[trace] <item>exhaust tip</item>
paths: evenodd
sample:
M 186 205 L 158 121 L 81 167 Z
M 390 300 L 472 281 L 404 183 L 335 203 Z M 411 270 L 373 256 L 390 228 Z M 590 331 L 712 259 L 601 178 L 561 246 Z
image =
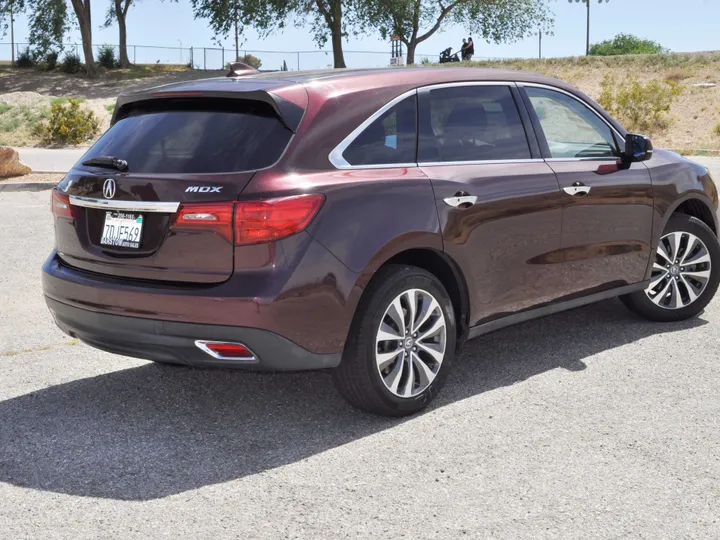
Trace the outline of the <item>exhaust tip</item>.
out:
M 214 358 L 221 360 L 229 360 L 253 362 L 259 360 L 256 356 L 248 347 L 241 343 L 214 341 L 196 340 L 195 345 L 200 349 Z

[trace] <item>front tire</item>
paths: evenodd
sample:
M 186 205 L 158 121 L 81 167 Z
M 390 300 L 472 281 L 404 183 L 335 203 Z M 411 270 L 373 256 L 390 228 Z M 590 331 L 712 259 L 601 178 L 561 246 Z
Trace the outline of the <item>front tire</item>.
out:
M 379 415 L 399 417 L 413 414 L 425 408 L 438 394 L 445 381 L 455 353 L 456 337 L 456 324 L 452 303 L 446 290 L 435 276 L 420 268 L 400 265 L 388 265 L 378 272 L 369 285 L 358 308 L 339 367 L 333 370 L 333 377 L 340 394 L 354 407 Z
M 720 283 L 720 245 L 716 236 L 708 226 L 697 218 L 682 214 L 675 214 L 670 218 L 659 244 L 654 262 L 650 285 L 645 291 L 639 291 L 620 298 L 630 310 L 647 319 L 660 322 L 670 322 L 686 320 L 699 314 L 713 298 Z

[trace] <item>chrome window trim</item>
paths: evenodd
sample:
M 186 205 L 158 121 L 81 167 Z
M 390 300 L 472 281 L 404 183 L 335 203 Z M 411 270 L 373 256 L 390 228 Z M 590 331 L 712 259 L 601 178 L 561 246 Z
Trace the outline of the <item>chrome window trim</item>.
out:
M 574 99 L 584 106 L 610 128 L 613 132 L 619 136 L 621 141 L 626 138 L 609 122 L 590 105 L 585 101 L 572 93 L 557 87 L 540 83 L 532 83 L 518 82 L 518 87 L 536 87 L 551 90 L 568 96 Z
M 457 161 L 433 162 L 419 162 L 418 167 L 435 166 L 445 166 L 468 165 L 487 165 L 529 163 L 541 163 L 547 161 L 542 158 L 532 158 L 528 159 L 510 159 L 488 160 Z
M 579 158 L 575 157 L 559 158 L 547 158 L 543 161 L 550 162 L 560 162 L 583 161 L 604 161 L 616 163 L 616 162 L 620 161 L 621 157 L 605 157 L 600 156 L 596 157 L 583 157 Z
M 407 98 L 417 94 L 417 89 L 412 89 L 396 97 L 387 103 L 363 122 L 337 145 L 330 153 L 328 157 L 330 162 L 338 169 L 356 169 L 379 168 L 391 168 L 407 166 L 407 164 L 392 164 L 352 165 L 343 157 L 343 153 L 347 148 L 365 129 L 382 115 L 395 105 Z M 417 166 L 414 162 L 411 166 Z
M 72 205 L 81 207 L 110 210 L 117 210 L 150 213 L 175 213 L 180 206 L 180 202 L 164 202 L 142 201 L 128 201 L 101 199 L 70 195 L 69 200 Z

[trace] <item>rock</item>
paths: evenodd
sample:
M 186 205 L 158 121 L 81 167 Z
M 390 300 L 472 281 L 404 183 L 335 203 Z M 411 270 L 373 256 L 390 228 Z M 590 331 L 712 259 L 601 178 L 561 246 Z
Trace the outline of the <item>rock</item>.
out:
M 0 178 L 26 175 L 32 172 L 31 168 L 21 162 L 17 151 L 10 147 L 4 147 L 0 146 Z

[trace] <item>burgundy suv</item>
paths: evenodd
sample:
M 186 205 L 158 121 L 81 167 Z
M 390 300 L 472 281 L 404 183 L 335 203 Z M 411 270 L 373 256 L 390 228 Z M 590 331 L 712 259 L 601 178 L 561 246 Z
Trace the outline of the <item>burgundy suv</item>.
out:
M 101 350 L 165 363 L 279 370 L 330 368 L 340 392 L 354 406 L 383 415 L 407 415 L 422 409 L 437 395 L 459 350 L 467 339 L 518 322 L 619 295 L 634 312 L 655 321 L 678 321 L 698 314 L 715 294 L 720 276 L 720 247 L 716 238 L 718 194 L 707 169 L 666 151 L 653 152 L 649 139 L 628 133 L 592 100 L 564 82 L 529 73 L 461 68 L 414 68 L 365 71 L 253 74 L 175 84 L 119 97 L 111 126 L 51 194 L 57 246 L 43 267 L 43 293 L 60 329 Z

